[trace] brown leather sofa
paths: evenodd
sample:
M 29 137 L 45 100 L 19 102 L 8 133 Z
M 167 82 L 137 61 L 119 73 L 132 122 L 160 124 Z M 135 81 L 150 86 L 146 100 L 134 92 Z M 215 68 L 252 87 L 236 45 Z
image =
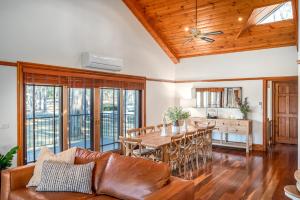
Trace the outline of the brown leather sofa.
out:
M 124 199 L 166 200 L 194 200 L 194 185 L 192 181 L 188 181 L 171 176 L 169 167 L 165 164 L 160 164 L 139 158 L 127 157 L 112 153 L 103 153 L 90 151 L 78 148 L 76 152 L 75 164 L 82 164 L 94 161 L 95 165 L 93 173 L 93 194 L 90 195 L 86 194 L 70 192 L 36 192 L 34 188 L 25 188 L 33 173 L 34 165 L 28 165 L 2 171 L 1 180 L 1 200 L 26 200 L 30 199 L 45 200 L 101 200 Z

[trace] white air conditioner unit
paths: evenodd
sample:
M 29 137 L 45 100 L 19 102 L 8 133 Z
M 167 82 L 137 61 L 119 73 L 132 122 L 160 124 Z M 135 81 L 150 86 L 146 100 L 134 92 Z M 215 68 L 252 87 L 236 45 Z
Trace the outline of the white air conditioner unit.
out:
M 104 70 L 115 71 L 121 71 L 123 67 L 123 60 L 118 58 L 111 58 L 98 56 L 94 54 L 92 54 L 88 52 L 84 52 L 81 57 L 82 67 L 87 68 L 95 68 Z

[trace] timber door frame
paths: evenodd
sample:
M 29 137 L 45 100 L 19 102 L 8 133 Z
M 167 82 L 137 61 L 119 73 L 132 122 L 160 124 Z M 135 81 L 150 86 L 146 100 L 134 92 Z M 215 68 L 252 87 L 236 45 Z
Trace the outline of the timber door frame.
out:
M 274 144 L 279 143 L 276 140 L 276 126 L 278 122 L 277 123 L 276 116 L 276 98 L 277 93 L 276 92 L 276 84 L 281 83 L 295 83 L 297 86 L 297 96 L 298 94 L 298 84 L 297 80 L 283 80 L 281 81 L 273 81 L 272 84 L 272 122 L 273 120 L 272 127 L 272 144 Z M 298 121 L 299 113 L 297 108 L 297 123 Z M 298 136 L 298 127 L 297 129 L 297 138 Z M 297 145 L 297 140 L 296 143 Z M 290 144 L 289 142 L 288 144 Z
M 273 81 L 271 82 L 280 81 L 284 82 L 291 81 L 298 81 L 298 76 L 287 76 L 285 77 L 266 77 L 262 79 L 263 85 L 263 106 L 262 104 L 263 110 L 263 145 L 262 149 L 263 151 L 267 151 L 267 124 L 267 100 L 268 94 L 267 96 L 268 81 Z M 273 116 L 272 117 L 273 119 Z M 274 128 L 273 129 L 274 131 Z M 273 138 L 273 135 L 272 136 Z

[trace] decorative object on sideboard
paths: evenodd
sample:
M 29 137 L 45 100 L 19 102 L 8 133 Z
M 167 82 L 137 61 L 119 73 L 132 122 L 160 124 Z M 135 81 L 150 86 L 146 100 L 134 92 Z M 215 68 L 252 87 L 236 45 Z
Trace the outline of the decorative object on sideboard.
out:
M 248 114 L 251 110 L 248 102 L 248 98 L 247 96 L 244 100 L 243 102 L 242 99 L 239 99 L 239 104 L 238 102 L 239 108 L 240 110 L 243 115 L 243 119 L 246 120 L 247 120 L 248 116 Z
M 190 113 L 185 111 L 184 112 L 182 107 L 173 106 L 175 107 L 169 107 L 166 113 L 166 117 L 172 122 L 172 133 L 175 134 L 179 132 L 180 130 L 179 124 L 179 120 L 186 120 L 190 117 Z

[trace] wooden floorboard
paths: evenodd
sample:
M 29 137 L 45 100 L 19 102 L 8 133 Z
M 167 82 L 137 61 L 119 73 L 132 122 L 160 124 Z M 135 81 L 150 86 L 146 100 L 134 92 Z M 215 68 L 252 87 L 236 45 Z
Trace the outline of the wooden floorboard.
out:
M 295 184 L 294 175 L 293 177 L 294 172 L 297 168 L 297 145 L 283 145 L 279 144 L 271 148 L 269 152 L 265 153 L 261 152 L 253 152 L 247 157 L 245 151 L 236 150 L 232 149 L 214 148 L 213 155 L 213 160 L 197 170 L 190 170 L 185 175 L 187 179 L 193 179 L 196 186 L 195 200 L 217 200 L 222 199 L 226 200 L 243 199 L 251 199 L 255 200 L 262 199 L 279 199 L 277 200 L 287 199 L 284 195 L 283 189 L 285 185 Z

